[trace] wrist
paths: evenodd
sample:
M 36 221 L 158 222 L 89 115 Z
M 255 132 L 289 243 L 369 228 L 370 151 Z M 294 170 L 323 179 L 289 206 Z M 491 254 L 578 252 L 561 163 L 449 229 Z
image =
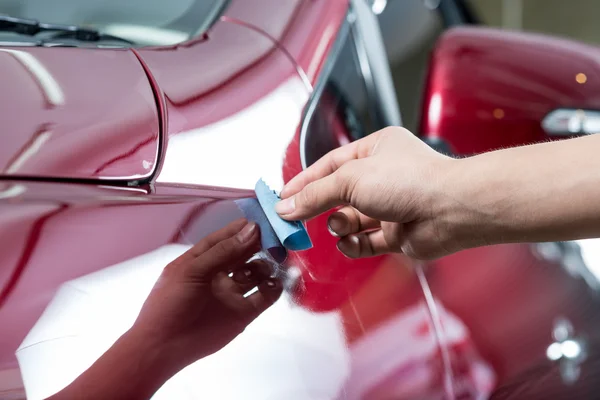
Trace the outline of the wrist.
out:
M 507 229 L 500 226 L 500 222 L 506 221 L 502 218 L 503 209 L 507 206 L 505 194 L 511 191 L 500 182 L 493 182 L 487 174 L 484 167 L 485 160 L 474 157 L 461 159 L 452 159 L 445 165 L 442 173 L 439 178 L 431 213 L 440 244 L 445 248 L 452 252 L 470 248 L 498 243 L 500 234 Z
M 130 400 L 151 398 L 158 389 L 173 375 L 179 370 L 170 362 L 171 358 L 162 345 L 146 335 L 142 335 L 139 330 L 132 328 L 118 339 L 109 350 L 105 353 L 89 368 L 67 387 L 60 392 L 52 396 L 51 399 L 68 399 L 72 398 Z
M 137 368 L 153 381 L 160 382 L 164 382 L 177 373 L 181 368 L 176 357 L 169 347 L 168 342 L 162 341 L 159 337 L 139 328 L 134 324 L 132 328 L 123 335 L 115 345 L 126 348 L 131 356 L 137 359 Z

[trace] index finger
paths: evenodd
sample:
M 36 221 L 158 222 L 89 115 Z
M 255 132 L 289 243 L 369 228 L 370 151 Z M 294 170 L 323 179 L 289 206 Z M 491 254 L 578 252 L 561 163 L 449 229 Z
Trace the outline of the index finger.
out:
M 288 198 L 296 194 L 309 184 L 332 174 L 342 166 L 350 161 L 369 156 L 371 151 L 378 139 L 378 135 L 373 134 L 366 137 L 332 150 L 309 167 L 290 180 L 281 191 L 280 195 L 282 199 Z

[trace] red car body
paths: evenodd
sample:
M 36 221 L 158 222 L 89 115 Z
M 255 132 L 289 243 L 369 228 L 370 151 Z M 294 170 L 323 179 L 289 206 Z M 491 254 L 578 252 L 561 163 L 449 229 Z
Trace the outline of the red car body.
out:
M 341 31 L 374 23 L 361 13 L 358 1 L 234 0 L 207 33 L 177 45 L 118 49 L 0 46 L 2 92 L 0 166 L 0 398 L 43 398 L 61 389 L 93 362 L 130 325 L 159 270 L 186 247 L 240 216 L 235 200 L 253 195 L 254 182 L 263 175 L 279 185 L 303 170 L 306 121 Z M 569 248 L 556 245 L 560 256 L 549 259 L 538 245 L 516 244 L 465 251 L 425 266 L 398 255 L 351 261 L 337 252 L 324 215 L 306 223 L 314 248 L 287 256 L 285 267 L 300 273 L 299 283 L 228 348 L 182 372 L 163 387 L 156 398 L 183 398 L 330 399 L 481 398 L 508 393 L 533 398 L 550 392 L 584 396 L 594 378 L 582 357 L 548 359 L 548 349 L 559 340 L 584 343 L 587 360 L 594 351 L 595 299 L 589 283 L 561 268 Z M 433 53 L 422 108 L 421 131 L 425 139 L 443 140 L 455 154 L 464 155 L 547 139 L 539 123 L 556 108 L 598 108 L 596 71 L 588 48 L 555 40 L 477 28 L 454 28 L 441 38 Z M 338 114 L 331 121 L 327 146 L 339 146 L 353 139 Z M 582 72 L 588 76 L 588 85 L 577 84 L 575 75 Z M 542 386 L 535 382 L 548 376 L 557 378 Z M 562 329 L 569 334 L 553 338 L 553 331 Z M 380 73 L 376 86 L 387 83 Z

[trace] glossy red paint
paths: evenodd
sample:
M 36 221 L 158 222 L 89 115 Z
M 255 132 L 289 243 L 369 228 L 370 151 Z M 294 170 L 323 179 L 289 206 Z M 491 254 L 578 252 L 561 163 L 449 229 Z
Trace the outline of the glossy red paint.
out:
M 301 254 L 300 264 L 305 268 L 305 290 L 298 295 L 303 305 L 312 310 L 319 311 L 328 311 L 336 309 L 348 302 L 355 293 L 360 290 L 383 268 L 393 265 L 400 270 L 405 270 L 412 264 L 411 260 L 394 257 L 375 257 L 368 259 L 348 260 L 336 248 L 337 238 L 331 235 L 327 227 L 327 219 L 332 212 L 328 212 L 306 222 L 306 226 L 312 240 L 316 244 L 314 248 Z M 323 155 L 329 150 L 350 142 L 351 138 L 337 107 L 337 102 L 331 94 L 326 91 L 321 95 L 318 116 L 313 115 L 313 121 L 319 118 L 328 128 L 323 136 L 316 138 L 314 143 L 305 145 L 310 147 L 315 155 Z M 286 169 L 282 172 L 286 182 L 301 171 L 299 144 L 295 139 L 286 152 Z M 387 285 L 379 286 L 382 292 L 395 286 L 401 286 L 399 282 L 390 280 Z M 393 301 L 390 306 L 395 309 L 400 306 Z M 388 308 L 383 306 L 379 311 L 371 310 L 372 314 Z M 393 314 L 386 314 L 388 318 Z
M 477 346 L 487 360 L 492 363 L 500 381 L 505 381 L 534 368 L 538 368 L 547 364 L 546 351 L 552 340 L 551 334 L 557 318 L 562 317 L 568 318 L 574 325 L 576 332 L 592 332 L 598 328 L 600 320 L 597 310 L 589 306 L 594 303 L 592 291 L 582 279 L 573 279 L 559 262 L 545 260 L 537 255 L 533 244 L 514 244 L 469 250 L 442 259 L 434 263 L 428 279 L 433 292 L 443 305 L 454 311 L 469 328 Z
M 517 33 L 488 28 L 461 28 L 450 29 L 440 39 L 433 53 L 421 117 L 421 133 L 426 136 L 445 139 L 456 153 L 461 155 L 478 153 L 505 147 L 527 144 L 549 139 L 540 126 L 542 119 L 552 110 L 559 107 L 600 109 L 600 71 L 597 65 L 598 48 L 573 41 L 539 35 Z M 580 73 L 587 75 L 587 81 L 583 84 L 577 83 L 576 76 Z
M 296 2 L 281 2 L 270 0 L 259 0 L 255 2 L 246 2 L 238 1 L 226 12 L 226 16 L 236 18 L 260 29 L 276 40 L 293 59 L 308 79 L 311 85 L 315 84 L 336 37 L 337 33 L 347 14 L 349 4 L 348 0 Z M 307 228 L 315 243 L 320 243 L 315 248 L 303 253 L 301 263 L 305 269 L 304 279 L 306 290 L 299 294 L 303 305 L 314 311 L 327 311 L 337 309 L 353 293 L 366 282 L 384 262 L 382 258 L 360 261 L 355 260 L 351 262 L 334 250 L 336 241 L 326 229 L 327 214 L 308 221 Z M 283 177 L 286 182 L 302 170 L 300 159 L 298 132 L 291 142 L 286 152 L 283 168 Z M 331 133 L 338 136 L 333 139 L 340 145 L 349 141 L 348 134 L 340 129 Z M 257 13 L 256 10 L 275 10 L 282 9 L 285 11 L 274 13 Z
M 3 188 L 0 205 L 1 230 L 15 251 L 3 253 L 0 314 L 2 325 L 11 328 L 0 337 L 0 370 L 16 368 L 15 351 L 64 282 L 108 271 L 127 271 L 133 267 L 145 267 L 137 258 L 174 245 L 190 245 L 240 214 L 232 200 L 251 195 L 251 191 L 201 186 L 207 176 L 225 187 L 232 176 L 253 183 L 258 177 L 245 155 L 250 154 L 255 162 L 267 160 L 267 170 L 279 172 L 285 182 L 300 171 L 298 131 L 303 110 L 310 92 L 297 68 L 304 63 L 312 71 L 310 80 L 314 83 L 343 17 L 342 2 L 304 2 L 295 13 L 281 43 L 276 43 L 237 14 L 243 24 L 224 19 L 216 24 L 208 35 L 177 46 L 141 49 L 136 52 L 160 103 L 160 118 L 164 125 L 164 151 L 155 181 L 150 187 L 132 189 L 55 183 L 15 182 Z M 422 300 L 420 284 L 403 258 L 383 257 L 353 263 L 335 249 L 335 240 L 326 230 L 326 215 L 308 222 L 308 230 L 317 245 L 309 251 L 290 255 L 285 267 L 301 269 L 302 275 L 291 294 L 295 308 L 280 317 L 289 322 L 277 328 L 278 336 L 262 350 L 263 359 L 280 345 L 304 355 L 327 345 L 309 360 L 319 360 L 337 348 L 333 362 L 320 365 L 284 362 L 295 371 L 284 375 L 306 390 L 325 385 L 333 391 L 329 399 L 344 385 L 343 379 L 352 376 L 350 389 L 362 392 L 379 391 L 389 373 L 404 374 L 413 364 L 426 369 L 429 377 L 416 392 L 442 392 L 446 375 L 426 303 Z M 375 339 L 388 369 L 365 375 L 360 369 L 348 372 L 347 357 L 366 365 L 372 360 L 362 347 Z M 253 394 L 268 393 L 274 372 L 283 373 L 280 364 L 257 368 L 255 357 L 251 363 L 258 376 Z M 196 143 L 184 157 L 168 152 L 178 146 L 177 137 L 191 137 Z M 170 164 L 182 169 L 178 179 L 160 181 Z M 386 360 L 390 350 L 399 348 L 413 342 L 410 352 L 398 352 L 395 360 Z M 390 336 L 382 326 L 394 324 L 407 334 Z M 302 325 L 289 325 L 293 313 L 302 313 Z M 65 363 L 76 365 L 75 356 L 67 352 L 60 355 Z M 208 158 L 207 168 L 194 168 L 199 158 Z M 339 142 L 349 140 L 342 130 L 333 133 Z M 325 331 L 317 322 L 322 319 L 332 320 Z M 315 35 L 305 38 L 308 31 L 325 33 L 323 40 Z M 248 346 L 238 357 L 250 355 L 255 346 Z M 161 268 L 169 259 L 151 260 Z M 243 129 L 232 129 L 236 121 L 244 121 Z M 260 107 L 266 108 L 272 121 L 264 118 Z M 49 371 L 53 365 L 39 365 L 39 371 Z M 456 340 L 471 342 L 467 334 Z M 384 306 L 373 301 L 374 297 L 386 302 Z M 282 147 L 268 147 L 280 140 Z M 133 296 L 138 285 L 130 287 Z M 289 388 L 276 399 L 289 394 Z
M 179 252 L 243 214 L 233 200 L 253 195 L 251 191 L 180 185 L 157 185 L 151 194 L 145 190 L 85 185 L 15 181 L 2 187 L 0 206 L 0 219 L 4 238 L 10 237 L 13 251 L 2 253 L 2 267 L 17 265 L 12 270 L 12 285 L 3 280 L 0 313 L 3 329 L 0 338 L 0 372 L 16 368 L 15 351 L 29 333 L 32 342 L 28 346 L 39 346 L 53 339 L 63 341 L 58 348 L 62 360 L 76 369 L 81 357 L 93 359 L 102 353 L 102 348 L 84 347 L 85 355 L 77 355 L 77 343 L 49 335 L 74 335 L 69 322 L 59 334 L 41 327 L 31 330 L 34 324 L 47 324 L 55 319 L 39 318 L 49 304 L 74 286 L 79 297 L 71 302 L 63 300 L 59 309 L 67 313 L 72 309 L 92 312 L 95 301 L 103 301 L 99 291 L 113 280 L 110 298 L 120 298 L 124 314 L 134 317 L 145 295 L 144 282 L 151 283 L 170 259 L 174 249 Z M 260 345 L 262 354 L 276 363 L 268 362 L 254 375 L 260 385 L 252 394 L 268 393 L 273 373 L 280 370 L 275 350 L 279 344 L 289 346 L 309 357 L 302 363 L 286 362 L 296 372 L 285 375 L 309 388 L 325 385 L 335 393 L 343 382 L 333 381 L 331 373 L 343 373 L 341 361 L 351 355 L 358 364 L 371 362 L 361 349 L 369 341 L 376 340 L 381 349 L 399 347 L 409 340 L 416 343 L 410 352 L 413 361 L 427 366 L 434 379 L 423 383 L 422 391 L 440 390 L 443 373 L 435 339 L 418 283 L 409 268 L 398 268 L 398 260 L 388 256 L 380 262 L 351 266 L 339 253 L 331 251 L 328 259 L 318 260 L 327 245 L 319 243 L 320 252 L 291 254 L 286 268 L 320 266 L 330 263 L 341 268 L 373 268 L 375 273 L 369 273 L 350 297 L 346 278 L 332 277 L 317 291 L 323 305 L 333 302 L 341 306 L 332 309 L 338 316 L 343 328 L 334 321 L 323 326 L 319 314 L 299 312 L 298 304 L 305 304 L 303 296 L 311 296 L 311 281 L 299 281 L 289 300 L 296 304 L 278 316 L 288 322 L 274 331 L 270 325 L 260 325 L 259 335 L 274 335 L 267 346 Z M 326 343 L 340 347 L 327 349 L 324 353 L 335 357 L 317 379 L 311 372 L 319 366 L 303 363 L 320 359 L 308 355 L 313 347 L 319 348 Z M 111 317 L 99 314 L 94 317 L 102 321 L 105 335 L 116 335 L 132 321 L 117 312 Z M 384 376 L 365 375 L 354 371 L 351 387 L 375 391 Z M 406 368 L 405 352 L 399 352 L 397 360 L 388 360 L 388 372 Z M 406 328 L 402 336 L 381 333 L 381 326 L 390 323 Z M 73 377 L 68 370 L 55 384 L 59 386 Z M 51 367 L 50 358 L 38 365 L 40 373 Z M 131 281 L 143 286 L 119 287 L 119 282 Z M 68 320 L 68 313 L 55 316 Z M 75 335 L 86 336 L 85 329 Z M 239 355 L 244 358 L 250 347 Z M 76 283 L 63 284 L 83 277 Z M 381 356 L 387 359 L 387 349 Z
M 226 15 L 207 35 L 176 46 L 114 52 L 132 62 L 144 83 L 143 100 L 153 87 L 160 112 L 153 111 L 153 124 L 164 128 L 163 152 L 153 184 L 138 188 L 15 181 L 0 187 L 0 239 L 11 249 L 0 254 L 0 327 L 11 327 L 0 334 L 0 371 L 16 368 L 15 352 L 63 283 L 74 279 L 118 272 L 131 286 L 119 288 L 123 307 L 132 310 L 145 293 L 136 293 L 142 283 L 127 280 L 128 274 L 138 270 L 140 281 L 154 275 L 171 259 L 156 254 L 175 245 L 179 251 L 241 215 L 233 200 L 253 195 L 250 189 L 261 173 L 268 172 L 285 182 L 301 170 L 298 133 L 303 110 L 348 8 L 348 1 L 316 1 L 234 0 Z M 316 247 L 308 251 L 290 254 L 284 268 L 301 270 L 301 278 L 272 311 L 277 319 L 249 330 L 229 368 L 242 366 L 239 373 L 224 372 L 228 380 L 251 376 L 241 390 L 259 398 L 288 398 L 291 388 L 326 398 L 453 398 L 477 398 L 491 390 L 496 377 L 487 360 L 500 372 L 500 379 L 518 379 L 523 371 L 543 364 L 553 317 L 561 312 L 587 333 L 598 325 L 585 307 L 593 304 L 580 281 L 573 280 L 557 266 L 536 257 L 530 246 L 516 245 L 475 250 L 441 260 L 434 268 L 425 268 L 423 280 L 414 273 L 421 268 L 402 256 L 389 256 L 351 262 L 337 251 L 323 214 L 306 225 Z M 533 69 L 494 55 L 509 53 L 500 35 L 487 30 L 457 30 L 445 37 L 434 54 L 423 123 L 424 132 L 446 138 L 457 152 L 467 154 L 536 138 L 533 120 L 541 111 L 519 114 L 512 121 L 507 110 L 499 123 L 515 123 L 513 132 L 528 134 L 522 139 L 511 135 L 485 140 L 468 130 L 469 140 L 461 138 L 472 119 L 496 136 L 499 132 L 488 118 L 473 119 L 474 104 L 483 99 L 484 108 L 521 104 L 527 84 L 536 83 L 527 95 L 533 104 L 564 89 L 566 99 L 583 99 L 582 106 L 595 104 L 590 93 L 571 91 L 568 84 L 549 85 L 550 75 L 535 76 Z M 534 66 L 535 41 L 510 36 L 508 42 L 516 53 L 527 55 Z M 493 67 L 479 74 L 463 74 L 473 61 L 498 63 L 512 73 L 503 79 Z M 118 327 L 111 331 L 106 315 L 106 335 L 117 335 L 131 320 L 114 318 Z M 331 136 L 339 145 L 350 140 L 341 123 Z M 504 97 L 499 101 L 481 84 L 490 78 Z M 70 366 L 79 365 L 72 349 L 56 356 Z M 433 93 L 440 93 L 439 120 L 434 119 Z M 274 385 L 288 378 L 290 386 L 272 393 Z M 50 362 L 39 367 L 38 374 L 55 370 Z M 88 361 L 102 354 L 101 348 L 83 356 Z M 253 332 L 264 341 L 244 342 Z M 479 47 L 473 36 L 481 37 L 488 45 Z M 571 73 L 565 65 L 557 70 L 566 76 Z M 111 53 L 86 50 L 86 56 Z M 218 374 L 218 368 L 208 368 L 204 374 Z M 83 315 L 91 304 L 80 302 Z M 78 371 L 75 366 L 68 377 L 72 379 Z M 479 82 L 469 90 L 467 82 Z M 429 284 L 434 297 L 428 298 Z
M 244 197 L 251 195 L 247 191 L 215 189 L 195 190 L 192 195 L 184 189 L 165 187 L 158 190 L 161 194 L 149 196 L 145 190 L 84 185 L 16 182 L 3 185 L 2 194 L 15 194 L 1 203 L 2 233 L 14 243 L 13 251 L 2 253 L 3 273 L 9 266 L 14 266 L 11 274 L 0 281 L 0 319 L 9 330 L 3 332 L 0 344 L 0 369 L 12 360 L 16 343 L 21 340 L 53 296 L 58 286 L 64 282 L 145 253 L 163 244 L 180 242 L 187 243 L 195 242 L 207 233 L 195 231 L 191 237 L 187 236 L 190 220 L 197 218 L 201 209 L 213 201 Z M 212 230 L 235 216 L 221 215 L 222 220 L 215 220 L 204 229 Z
M 276 40 L 287 50 L 298 65 L 306 74 L 310 83 L 314 85 L 335 38 L 341 24 L 345 20 L 349 6 L 349 0 L 307 1 L 251 0 L 250 1 L 238 0 L 233 2 L 230 8 L 226 11 L 225 15 L 245 22 L 263 31 Z
M 206 38 L 170 48 L 152 49 L 140 49 L 139 53 L 151 76 L 155 78 L 161 95 L 166 99 L 166 122 L 168 139 L 165 143 L 166 153 L 164 161 L 170 171 L 174 162 L 188 167 L 194 163 L 174 156 L 169 151 L 174 149 L 176 137 L 180 135 L 189 136 L 190 130 L 199 132 L 217 123 L 238 118 L 238 114 L 246 112 L 280 86 L 291 80 L 302 82 L 297 66 L 272 39 L 249 27 L 228 19 L 232 15 L 237 18 L 241 15 L 233 8 L 209 33 Z M 379 259 L 351 262 L 335 250 L 335 239 L 327 232 L 325 215 L 309 222 L 307 228 L 318 246 L 304 253 L 297 261 L 303 266 L 305 290 L 297 295 L 303 305 L 314 311 L 329 311 L 337 308 L 374 273 L 381 263 Z M 272 158 L 276 161 L 285 182 L 301 171 L 298 135 L 304 101 L 308 100 L 309 88 L 305 88 L 302 102 L 298 103 L 292 132 L 279 132 L 291 138 L 283 154 L 268 149 L 269 144 L 262 141 L 256 134 L 243 150 L 245 156 L 249 155 L 253 158 Z M 246 161 L 236 152 L 219 154 L 219 161 L 209 165 L 221 169 L 222 173 L 235 173 L 238 177 L 248 175 L 240 172 L 252 161 Z M 158 181 L 203 184 L 204 169 L 199 167 L 196 177 L 173 179 L 159 174 Z M 327 2 L 306 3 L 300 9 L 311 8 L 312 18 L 316 18 Z M 248 134 L 264 128 L 265 119 L 255 120 L 256 125 L 245 125 Z M 328 55 L 324 52 L 313 56 L 313 61 L 320 66 Z M 196 148 L 215 145 L 214 141 L 210 142 L 198 137 Z M 306 26 L 306 21 L 299 10 L 294 23 Z M 252 187 L 258 176 L 248 176 L 248 187 Z M 241 132 L 222 131 L 222 139 Z M 195 153 L 196 162 L 208 156 Z M 253 19 L 238 19 L 249 24 Z M 222 60 L 229 60 L 224 66 Z M 321 18 L 327 22 L 331 18 Z M 330 22 L 329 29 L 335 26 Z
M 299 8 L 303 7 L 306 2 L 299 0 L 288 0 L 284 1 L 276 0 L 233 0 L 228 8 L 223 12 L 225 17 L 239 20 L 261 30 L 280 43 L 293 22 L 296 19 Z
M 0 149 L 0 176 L 84 179 L 138 180 L 151 176 L 156 165 L 159 142 L 159 121 L 154 95 L 145 73 L 134 54 L 126 50 L 58 48 L 11 47 L 0 49 L 0 66 L 2 70 L 2 94 L 5 98 L 0 114 L 3 130 L 2 145 Z
M 297 7 L 288 27 L 278 35 L 278 31 L 271 28 L 275 23 L 276 16 L 271 16 L 263 20 L 261 27 L 274 36 L 296 61 L 306 75 L 313 86 L 316 82 L 326 59 L 335 40 L 338 31 L 347 16 L 349 0 L 330 0 L 328 1 L 304 1 Z
M 515 33 L 479 27 L 475 28 L 454 28 L 444 34 L 433 51 L 421 119 L 421 134 L 426 137 L 443 139 L 456 155 L 468 155 L 551 139 L 541 128 L 542 119 L 555 108 L 600 109 L 600 71 L 596 59 L 599 49 L 576 42 L 533 34 Z M 537 246 L 526 244 L 512 244 L 465 251 L 432 263 L 428 281 L 436 298 L 462 320 L 468 328 L 479 351 L 494 367 L 498 380 L 498 398 L 519 394 L 526 398 L 574 398 L 589 389 L 590 381 L 583 378 L 574 386 L 557 384 L 550 387 L 536 382 L 551 381 L 562 382 L 560 368 L 549 360 L 546 351 L 553 342 L 552 333 L 558 318 L 565 318 L 573 324 L 574 335 L 586 337 L 588 348 L 598 345 L 597 333 L 600 324 L 594 292 L 581 277 L 568 271 L 576 261 L 559 256 L 554 261 L 543 257 Z M 458 376 L 462 367 L 453 361 L 453 375 Z M 578 83 L 576 76 L 582 72 L 587 78 L 586 83 Z M 587 364 L 581 369 L 594 373 L 594 367 Z
M 252 104 L 273 89 L 287 78 L 296 74 L 295 68 L 285 56 L 274 52 L 276 47 L 269 39 L 252 30 L 234 23 L 218 22 L 207 36 L 171 47 L 151 48 L 144 48 L 137 50 L 154 77 L 167 102 L 168 137 L 183 131 L 205 126 L 227 118 Z M 275 76 L 265 76 L 267 71 Z

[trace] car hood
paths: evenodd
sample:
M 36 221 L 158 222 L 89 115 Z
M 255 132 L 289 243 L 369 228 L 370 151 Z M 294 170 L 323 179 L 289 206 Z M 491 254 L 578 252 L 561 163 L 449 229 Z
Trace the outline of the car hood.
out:
M 9 47 L 0 49 L 0 79 L 1 95 L 0 121 L 2 128 L 0 132 L 0 177 L 26 177 L 121 180 L 139 180 L 150 176 L 156 167 L 158 155 L 160 126 L 155 98 L 149 79 L 134 52 L 126 49 L 92 49 L 74 48 Z

